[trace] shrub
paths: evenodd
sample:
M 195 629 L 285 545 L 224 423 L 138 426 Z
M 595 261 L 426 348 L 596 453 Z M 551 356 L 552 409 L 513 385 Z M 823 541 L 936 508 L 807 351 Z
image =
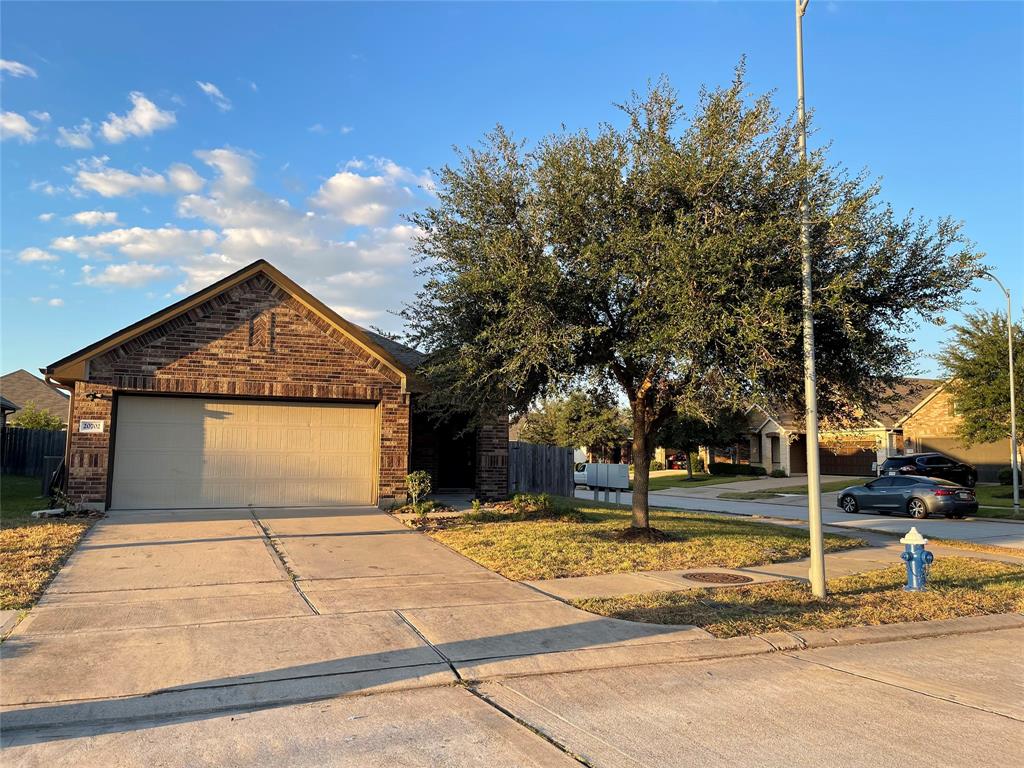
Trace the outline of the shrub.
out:
M 659 471 L 665 468 L 663 463 L 653 459 L 650 463 L 650 471 Z
M 515 495 L 512 500 L 513 509 L 518 513 L 526 515 L 544 515 L 550 513 L 552 506 L 551 499 L 548 494 L 541 494 L 521 493 Z
M 9 419 L 8 423 L 12 426 L 28 429 L 55 431 L 63 430 L 64 426 L 60 417 L 52 414 L 48 411 L 37 407 L 33 402 L 28 402 Z
M 1013 478 L 1012 467 L 1009 466 L 1001 468 L 998 472 L 997 479 L 1000 485 L 1012 485 Z
M 711 462 L 709 466 L 710 474 L 719 476 L 732 475 L 742 475 L 763 476 L 767 474 L 766 468 L 760 466 L 754 465 L 734 464 L 726 462 Z
M 785 471 L 781 469 L 774 469 L 770 472 L 770 476 L 774 478 L 783 478 L 788 476 Z
M 418 511 L 420 499 L 430 494 L 432 489 L 431 482 L 431 477 L 428 472 L 421 470 L 408 474 L 406 477 L 407 490 L 413 506 Z

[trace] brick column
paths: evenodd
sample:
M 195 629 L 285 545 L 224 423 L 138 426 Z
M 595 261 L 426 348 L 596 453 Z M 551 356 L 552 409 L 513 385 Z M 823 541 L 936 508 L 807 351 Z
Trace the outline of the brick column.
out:
M 112 419 L 112 387 L 76 381 L 70 409 L 70 422 L 68 427 L 69 452 L 67 493 L 75 502 L 88 507 L 103 509 L 107 504 L 107 485 Z M 103 433 L 80 433 L 79 422 L 84 419 L 104 421 Z M 86 399 L 88 394 L 97 395 L 96 399 Z

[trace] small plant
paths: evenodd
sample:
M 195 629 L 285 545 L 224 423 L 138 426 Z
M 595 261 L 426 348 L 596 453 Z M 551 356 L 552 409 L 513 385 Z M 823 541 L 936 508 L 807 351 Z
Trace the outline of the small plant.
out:
M 663 463 L 653 459 L 650 463 L 650 471 L 660 471 L 665 468 Z
M 514 496 L 512 500 L 513 509 L 518 513 L 525 515 L 545 515 L 551 511 L 551 500 L 549 494 L 541 494 L 521 493 Z
M 425 471 L 421 470 L 408 474 L 406 477 L 407 490 L 414 510 L 419 511 L 420 500 L 430 494 L 432 487 L 430 474 Z
M 773 469 L 769 475 L 773 478 L 783 478 L 788 476 L 785 471 L 781 469 Z
M 52 503 L 62 508 L 66 514 L 78 511 L 78 502 L 63 489 L 57 487 L 52 494 Z
M 479 514 L 482 509 L 482 503 L 480 499 L 474 498 L 471 503 L 472 507 L 473 514 Z

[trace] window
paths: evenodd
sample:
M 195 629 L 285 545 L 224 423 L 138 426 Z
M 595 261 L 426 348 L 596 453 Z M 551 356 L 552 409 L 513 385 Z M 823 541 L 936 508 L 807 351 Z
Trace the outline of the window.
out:
M 923 465 L 931 467 L 944 466 L 948 465 L 949 461 L 945 457 L 939 456 L 934 456 L 930 457 L 926 457 L 923 461 Z
M 882 477 L 867 484 L 867 487 L 873 489 L 881 489 L 891 487 L 894 481 L 901 478 L 887 477 Z
M 908 477 L 891 477 L 891 486 L 896 488 L 913 486 L 918 483 L 915 479 Z

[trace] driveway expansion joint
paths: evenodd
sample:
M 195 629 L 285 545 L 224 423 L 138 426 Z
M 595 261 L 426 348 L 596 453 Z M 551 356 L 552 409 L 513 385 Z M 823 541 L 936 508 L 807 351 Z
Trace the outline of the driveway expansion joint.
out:
M 280 546 L 274 539 L 264 524 L 257 516 L 251 507 L 249 511 L 255 526 L 259 531 L 264 542 L 274 560 L 288 577 L 294 589 L 314 615 L 320 615 L 320 612 L 299 585 L 297 575 L 290 567 L 283 551 Z

